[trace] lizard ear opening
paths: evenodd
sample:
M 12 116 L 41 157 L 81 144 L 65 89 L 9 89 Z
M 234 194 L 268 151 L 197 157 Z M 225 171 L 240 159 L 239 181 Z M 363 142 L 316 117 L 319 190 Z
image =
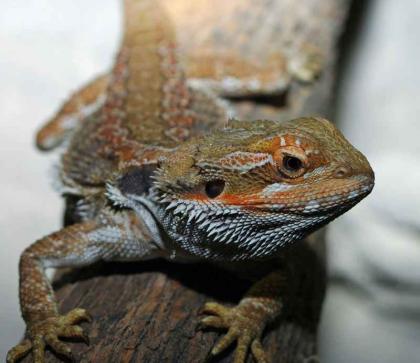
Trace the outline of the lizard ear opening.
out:
M 146 164 L 139 166 L 132 166 L 125 170 L 118 180 L 117 185 L 122 194 L 126 195 L 130 194 L 137 195 L 141 195 L 145 193 L 149 190 L 152 185 L 153 181 L 151 177 L 157 168 L 157 164 Z
M 205 191 L 207 196 L 212 199 L 215 198 L 220 195 L 223 191 L 225 187 L 225 181 L 221 180 L 211 180 L 213 181 L 208 181 L 205 186 Z

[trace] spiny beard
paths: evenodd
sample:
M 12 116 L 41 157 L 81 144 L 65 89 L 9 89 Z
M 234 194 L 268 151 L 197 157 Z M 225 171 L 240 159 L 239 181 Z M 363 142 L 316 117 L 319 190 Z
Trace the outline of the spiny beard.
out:
M 216 202 L 210 201 L 206 203 L 176 199 L 170 202 L 167 200 L 159 205 L 158 217 L 168 234 L 181 249 L 195 256 L 213 260 L 228 260 L 232 261 L 253 259 L 266 259 L 278 255 L 283 247 L 295 241 L 303 239 L 307 234 L 329 221 L 334 216 L 330 215 L 323 215 L 303 216 L 295 214 L 289 214 L 262 212 L 256 213 L 245 210 L 240 207 L 226 206 Z

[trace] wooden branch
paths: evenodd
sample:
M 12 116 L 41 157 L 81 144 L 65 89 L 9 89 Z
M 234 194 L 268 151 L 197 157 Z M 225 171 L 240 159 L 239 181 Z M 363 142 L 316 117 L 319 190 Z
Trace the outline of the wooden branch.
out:
M 349 0 L 303 0 L 299 1 L 277 0 L 269 2 L 247 2 L 247 15 L 251 17 L 254 5 L 259 13 L 259 23 L 254 24 L 255 29 L 263 30 L 259 39 L 249 39 L 244 49 L 243 39 L 235 43 L 235 35 L 241 27 L 246 28 L 245 16 L 237 13 L 237 7 L 244 9 L 242 0 L 231 0 L 235 4 L 224 9 L 223 19 L 233 20 L 210 25 L 222 15 L 216 13 L 226 1 L 217 1 L 218 6 L 208 0 L 188 1 L 205 8 L 199 13 L 205 18 L 192 19 L 187 16 L 186 0 L 164 0 L 180 34 L 181 53 L 187 68 L 187 74 L 196 79 L 205 73 L 217 71 L 209 85 L 222 96 L 226 96 L 241 118 L 248 119 L 259 118 L 284 119 L 305 114 L 326 114 L 329 105 L 336 53 L 335 46 L 344 21 Z M 62 313 L 79 306 L 85 308 L 93 315 L 93 322 L 85 327 L 91 339 L 91 346 L 75 342 L 73 352 L 84 362 L 179 362 L 188 363 L 205 362 L 212 347 L 219 336 L 217 332 L 203 332 L 196 329 L 201 307 L 207 301 L 237 303 L 250 284 L 207 264 L 175 264 L 163 261 L 101 264 L 81 270 L 61 274 L 54 284 Z M 266 333 L 263 344 L 273 362 L 297 363 L 302 362 L 317 362 L 316 334 L 325 288 L 325 280 L 322 236 L 318 235 L 285 251 L 285 259 L 288 263 L 290 290 L 286 297 L 285 311 L 281 319 Z M 293 54 L 308 44 L 317 46 L 324 60 L 322 69 L 316 80 L 306 82 L 293 75 L 287 62 L 295 61 Z M 229 93 L 229 89 L 223 89 L 223 77 L 229 77 L 232 71 L 244 80 L 250 80 L 248 72 L 259 58 L 263 57 L 276 48 L 284 56 L 285 68 L 270 68 L 274 63 L 264 66 L 265 59 L 256 66 L 261 82 L 255 91 L 246 88 Z M 198 64 L 207 58 L 215 60 L 219 68 L 204 69 Z M 232 362 L 231 350 L 211 361 Z M 234 64 L 247 64 L 243 72 L 229 66 L 233 58 Z M 53 354 L 47 353 L 47 362 L 59 361 Z M 233 56 L 226 57 L 226 49 L 232 49 Z M 271 21 L 277 19 L 273 9 L 278 12 L 279 24 Z M 193 47 L 203 43 L 202 50 Z M 277 27 L 274 33 L 270 27 Z
M 90 346 L 80 343 L 71 344 L 76 357 L 82 357 L 81 362 L 205 362 L 211 349 L 220 335 L 214 331 L 201 331 L 196 328 L 201 308 L 208 300 L 236 304 L 249 286 L 249 282 L 238 278 L 224 271 L 206 264 L 175 264 L 163 261 L 151 261 L 140 263 L 122 263 L 100 264 L 76 271 L 62 273 L 54 285 L 62 312 L 78 307 L 86 308 L 93 316 L 93 322 L 85 325 L 91 340 Z M 264 345 L 273 362 L 316 362 L 316 332 L 325 286 L 325 277 L 322 258 L 316 253 L 308 242 L 286 251 L 290 262 L 290 293 L 286 298 L 286 309 L 281 320 L 270 329 L 264 339 Z M 232 362 L 231 350 L 211 361 L 218 362 Z M 60 362 L 52 353 L 47 353 L 48 362 Z

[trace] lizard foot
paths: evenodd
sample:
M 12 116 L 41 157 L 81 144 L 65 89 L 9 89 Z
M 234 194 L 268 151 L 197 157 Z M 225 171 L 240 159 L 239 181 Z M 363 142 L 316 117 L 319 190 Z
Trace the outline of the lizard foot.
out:
M 32 350 L 33 358 L 33 363 L 44 363 L 45 348 L 48 344 L 55 352 L 73 360 L 73 355 L 70 348 L 65 344 L 59 340 L 59 337 L 72 338 L 78 338 L 84 340 L 86 344 L 89 344 L 89 339 L 81 327 L 75 324 L 82 321 L 91 321 L 90 315 L 83 309 L 77 308 L 62 316 L 51 317 L 39 322 L 29 325 L 28 330 L 29 339 L 26 339 L 21 343 L 12 348 L 7 355 L 7 363 L 14 363 L 26 355 Z
M 236 340 L 237 342 L 235 353 L 234 363 L 245 363 L 249 348 L 255 360 L 259 363 L 268 363 L 268 359 L 263 349 L 260 338 L 267 322 L 263 315 L 251 304 L 242 303 L 237 306 L 231 308 L 217 303 L 206 303 L 203 309 L 203 313 L 211 314 L 202 319 L 199 324 L 204 327 L 228 329 L 226 335 L 220 339 L 212 349 L 211 354 L 216 355 L 223 351 Z

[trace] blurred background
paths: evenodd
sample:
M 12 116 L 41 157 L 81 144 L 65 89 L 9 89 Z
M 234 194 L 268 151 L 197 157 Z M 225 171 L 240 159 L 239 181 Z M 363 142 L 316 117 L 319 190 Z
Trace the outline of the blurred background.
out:
M 388 363 L 395 362 L 412 363 L 420 360 L 420 133 L 418 122 L 420 111 L 420 74 L 418 67 L 420 56 L 420 1 L 377 0 L 364 3 L 359 10 L 357 26 L 353 28 L 340 73 L 337 100 L 336 121 L 348 139 L 368 157 L 376 173 L 377 184 L 372 195 L 351 211 L 333 223 L 328 231 L 330 283 L 323 315 L 320 334 L 321 361 L 329 363 Z M 25 328 L 19 311 L 17 286 L 18 282 L 17 266 L 20 252 L 33 241 L 61 227 L 62 201 L 52 187 L 52 166 L 59 156 L 41 155 L 34 147 L 35 130 L 54 112 L 69 93 L 93 76 L 110 67 L 120 34 L 120 7 L 118 1 L 84 0 L 63 1 L 43 0 L 3 0 L 0 15 L 0 243 L 0 359 L 4 360 L 7 350 L 19 340 Z

